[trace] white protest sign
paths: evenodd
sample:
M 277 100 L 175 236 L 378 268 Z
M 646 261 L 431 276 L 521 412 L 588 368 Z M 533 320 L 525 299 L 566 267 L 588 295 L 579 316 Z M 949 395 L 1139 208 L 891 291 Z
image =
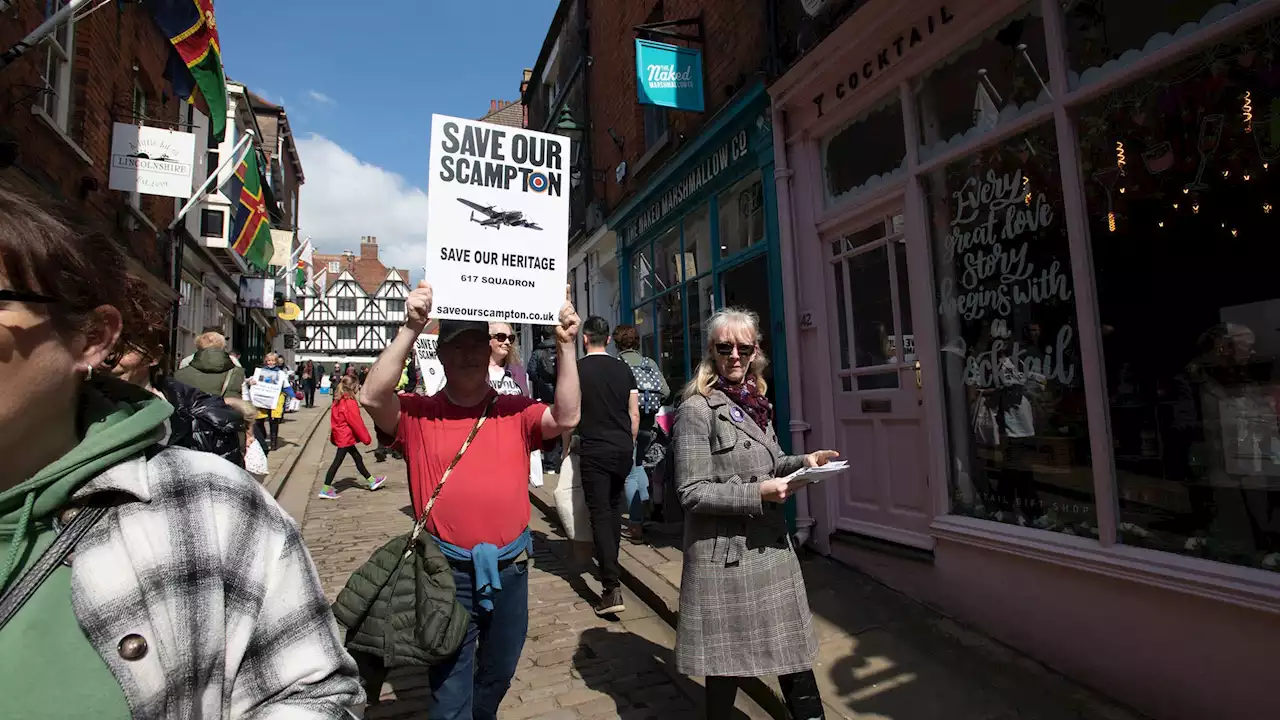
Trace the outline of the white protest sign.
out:
M 275 408 L 282 392 L 285 375 L 282 371 L 271 371 L 259 368 L 253 376 L 255 382 L 249 388 L 249 400 L 258 409 L 271 410 Z
M 191 133 L 172 131 L 160 128 L 119 123 L 114 123 L 113 128 L 109 177 L 109 189 L 186 199 L 191 196 L 195 151 L 195 136 Z
M 553 325 L 566 298 L 570 140 L 561 136 L 433 114 L 430 155 L 431 190 L 428 201 L 427 250 L 425 279 L 433 286 L 434 298 L 433 318 L 487 321 L 500 320 Z
M 439 360 L 437 355 L 438 335 L 431 335 L 423 334 L 418 337 L 415 344 L 415 353 L 417 365 L 426 396 L 432 396 L 440 391 L 445 385 L 445 377 L 443 367 Z

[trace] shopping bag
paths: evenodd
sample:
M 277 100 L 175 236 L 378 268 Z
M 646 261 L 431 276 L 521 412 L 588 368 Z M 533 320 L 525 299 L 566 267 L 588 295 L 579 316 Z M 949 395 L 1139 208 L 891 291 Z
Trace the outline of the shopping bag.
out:
M 557 514 L 567 537 L 572 541 L 590 542 L 592 538 L 589 515 L 581 482 L 579 459 L 575 451 L 566 454 L 560 468 L 559 479 L 554 495 Z

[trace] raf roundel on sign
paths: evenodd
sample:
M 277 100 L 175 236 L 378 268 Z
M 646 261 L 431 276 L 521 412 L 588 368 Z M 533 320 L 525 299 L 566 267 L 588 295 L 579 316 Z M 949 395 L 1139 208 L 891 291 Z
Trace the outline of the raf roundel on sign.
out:
M 548 180 L 545 174 L 539 172 L 535 172 L 530 175 L 529 182 L 529 188 L 535 192 L 541 193 L 546 191 L 548 186 Z

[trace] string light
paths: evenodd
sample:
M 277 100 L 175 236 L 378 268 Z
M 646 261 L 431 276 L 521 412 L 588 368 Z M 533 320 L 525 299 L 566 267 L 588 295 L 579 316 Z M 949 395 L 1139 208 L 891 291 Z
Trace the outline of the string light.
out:
M 1126 188 L 1122 187 L 1119 189 L 1119 193 L 1121 194 L 1125 194 L 1126 190 Z
M 1113 233 L 1116 232 L 1117 225 L 1116 224 L 1116 214 L 1113 212 L 1108 212 L 1108 223 L 1109 231 Z
M 1244 121 L 1245 130 L 1246 134 L 1252 132 L 1252 125 L 1253 115 L 1251 97 L 1250 91 L 1246 91 L 1244 95 L 1242 112 Z
M 1225 178 L 1229 177 L 1229 170 L 1224 170 L 1222 173 L 1223 177 Z
M 1193 204 L 1192 209 L 1193 210 L 1193 214 L 1198 214 L 1200 208 L 1199 204 Z
M 1273 208 L 1272 204 L 1268 202 L 1264 202 L 1262 207 L 1264 214 L 1270 214 Z
M 1189 194 L 1190 190 L 1188 187 L 1184 187 L 1183 189 L 1183 193 L 1185 194 Z
M 1157 225 L 1161 228 L 1163 228 L 1165 224 L 1164 221 L 1159 221 Z
M 1177 203 L 1173 203 L 1173 207 L 1176 211 L 1179 207 L 1179 204 Z
M 1117 162 L 1117 166 L 1122 176 L 1125 174 L 1126 157 L 1123 142 L 1117 140 L 1116 144 Z
M 1248 181 L 1251 179 L 1251 175 L 1247 173 L 1243 175 L 1243 179 L 1244 181 Z
M 1238 229 L 1234 228 L 1230 231 L 1233 237 L 1238 237 L 1239 232 Z
M 1029 188 L 1029 178 L 1024 176 L 1023 178 L 1024 200 L 1025 204 L 1029 206 L 1031 203 L 1032 198 L 1032 194 Z
M 1263 169 L 1265 170 L 1269 169 L 1269 163 L 1265 162 L 1263 164 Z

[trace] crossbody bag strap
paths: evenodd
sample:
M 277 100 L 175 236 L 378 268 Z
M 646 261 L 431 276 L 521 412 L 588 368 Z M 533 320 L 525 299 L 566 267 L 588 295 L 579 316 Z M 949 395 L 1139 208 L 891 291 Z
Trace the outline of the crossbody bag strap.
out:
M 0 630 L 4 627 L 33 595 L 43 583 L 69 555 L 76 545 L 84 536 L 109 510 L 108 505 L 84 507 L 62 530 L 51 545 L 42 553 L 38 560 L 23 573 L 0 597 Z
M 416 521 L 403 556 L 406 557 L 412 552 L 414 545 L 425 528 L 428 517 L 441 492 L 452 472 L 475 438 L 499 399 L 499 395 L 494 394 L 478 419 L 464 442 L 444 472 L 424 507 L 422 514 Z

